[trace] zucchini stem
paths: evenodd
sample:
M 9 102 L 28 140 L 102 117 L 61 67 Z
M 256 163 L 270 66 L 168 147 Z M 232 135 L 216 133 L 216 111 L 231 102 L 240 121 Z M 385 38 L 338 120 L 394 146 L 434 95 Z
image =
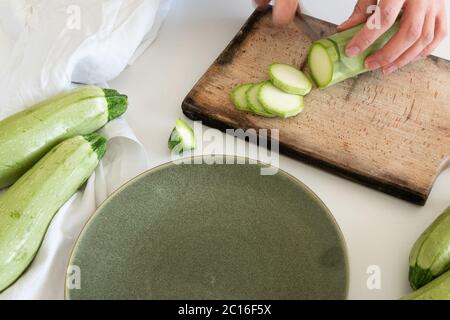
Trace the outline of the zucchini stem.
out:
M 100 160 L 104 157 L 104 156 L 106 152 L 107 140 L 106 138 L 101 135 L 97 133 L 93 133 L 82 137 L 88 142 L 89 142 L 92 148 L 97 155 L 99 161 Z
M 108 104 L 109 117 L 109 121 L 113 120 L 121 116 L 127 111 L 128 105 L 128 96 L 121 94 L 117 91 L 113 89 L 103 89 L 104 94 Z

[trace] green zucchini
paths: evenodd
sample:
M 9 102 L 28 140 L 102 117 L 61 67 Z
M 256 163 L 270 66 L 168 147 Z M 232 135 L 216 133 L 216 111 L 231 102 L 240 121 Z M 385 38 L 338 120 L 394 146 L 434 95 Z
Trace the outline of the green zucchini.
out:
M 0 121 L 0 189 L 12 184 L 50 150 L 59 143 L 69 138 L 79 135 L 84 135 L 92 133 L 103 127 L 107 122 L 122 115 L 127 110 L 127 97 L 111 89 L 103 89 L 93 86 L 85 86 L 59 95 L 36 105 L 6 119 Z
M 304 108 L 304 100 L 303 96 L 299 95 L 290 94 L 283 91 L 279 89 L 270 82 L 265 82 L 261 87 L 258 94 L 258 98 L 264 109 L 271 114 L 273 114 L 283 118 L 293 117 L 300 113 Z
M 403 298 L 403 300 L 450 300 L 450 271 L 449 271 L 429 283 L 418 290 Z
M 247 91 L 254 85 L 252 84 L 244 84 L 235 88 L 232 92 L 231 97 L 234 104 L 239 111 L 246 112 L 252 112 L 252 111 L 249 106 L 248 103 L 246 95 Z
M 269 112 L 264 108 L 259 99 L 259 94 L 260 90 L 264 84 L 269 83 L 271 83 L 268 81 L 264 81 L 253 85 L 246 93 L 248 104 L 253 113 L 257 115 L 265 117 L 270 118 L 276 117 L 277 116 Z
M 290 65 L 276 63 L 269 66 L 269 72 L 272 84 L 281 90 L 287 93 L 297 95 L 307 95 L 312 89 L 312 84 L 308 77 L 301 71 L 295 67 Z
M 385 46 L 388 41 L 393 37 L 400 27 L 400 21 L 398 21 L 390 28 L 366 50 L 359 55 L 354 57 L 348 57 L 345 52 L 347 45 L 350 41 L 366 24 L 363 24 L 320 40 L 314 42 L 311 47 L 308 56 L 308 67 L 314 81 L 319 87 L 323 89 L 350 78 L 369 71 L 365 65 L 366 58 Z
M 30 264 L 34 258 L 42 242 L 48 227 L 55 214 L 83 184 L 92 174 L 106 151 L 106 139 L 95 133 L 84 137 L 78 136 L 67 140 L 58 145 L 49 152 L 15 183 L 0 199 L 0 293 L 17 280 Z
M 409 280 L 412 288 L 417 289 L 423 286 L 437 277 L 450 270 L 450 206 L 437 219 L 418 239 L 411 250 L 409 262 Z
M 176 125 L 171 134 L 169 139 L 168 144 L 169 149 L 176 153 L 181 154 L 186 151 L 192 150 L 196 148 L 196 141 L 194 132 L 190 126 L 181 118 L 179 118 L 176 123 Z

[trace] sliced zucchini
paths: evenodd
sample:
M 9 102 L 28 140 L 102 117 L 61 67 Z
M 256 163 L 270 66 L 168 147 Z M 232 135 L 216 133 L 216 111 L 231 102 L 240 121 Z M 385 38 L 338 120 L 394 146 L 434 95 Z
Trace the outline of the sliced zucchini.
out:
M 186 151 L 192 150 L 196 148 L 196 144 L 195 135 L 193 129 L 181 118 L 179 118 L 176 123 L 176 125 L 172 132 L 168 143 L 169 149 L 176 153 L 180 154 Z
M 269 72 L 271 80 L 274 86 L 283 91 L 290 94 L 303 95 L 307 95 L 312 89 L 312 84 L 308 77 L 304 73 L 293 66 L 285 64 L 281 64 L 277 63 L 269 66 Z
M 266 110 L 272 114 L 285 118 L 296 116 L 298 114 L 303 110 L 304 106 L 304 100 L 302 96 L 298 95 L 289 94 L 279 89 L 269 82 L 266 82 L 261 86 L 258 94 L 258 98 L 265 110 Z
M 348 57 L 345 51 L 349 41 L 366 25 L 364 23 L 339 33 L 337 33 L 327 38 L 316 41 L 311 47 L 308 60 L 309 67 L 312 77 L 319 87 L 323 89 L 350 78 L 369 71 L 365 65 L 366 58 L 382 48 L 387 44 L 398 31 L 401 23 L 399 19 L 367 49 L 358 55 L 353 57 Z
M 239 111 L 246 112 L 252 112 L 251 108 L 249 106 L 246 95 L 247 91 L 254 85 L 252 84 L 244 84 L 237 87 L 232 91 L 231 98 L 234 104 Z
M 324 88 L 328 86 L 333 80 L 335 65 L 339 59 L 339 54 L 334 44 L 329 39 L 323 39 L 315 42 L 312 46 L 309 53 L 309 57 L 308 64 L 309 70 L 314 81 L 315 81 L 319 88 Z
M 265 117 L 271 118 L 276 116 L 277 115 L 271 113 L 266 110 L 265 109 L 259 100 L 258 97 L 259 92 L 261 88 L 264 84 L 268 83 L 270 82 L 265 81 L 253 85 L 246 93 L 248 104 L 251 110 L 256 114 Z

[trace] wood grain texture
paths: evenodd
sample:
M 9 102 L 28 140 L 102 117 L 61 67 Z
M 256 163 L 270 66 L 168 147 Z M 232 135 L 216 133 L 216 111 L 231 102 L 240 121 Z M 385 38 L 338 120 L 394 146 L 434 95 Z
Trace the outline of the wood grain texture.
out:
M 207 125 L 223 130 L 230 129 L 280 129 L 280 151 L 285 154 L 329 170 L 340 175 L 417 204 L 425 204 L 436 177 L 450 162 L 450 62 L 433 57 L 408 66 L 388 76 L 375 72 L 360 76 L 324 90 L 315 89 L 305 100 L 305 111 L 298 116 L 287 120 L 265 118 L 237 111 L 230 100 L 230 92 L 238 84 L 261 81 L 268 78 L 267 66 L 274 62 L 288 63 L 301 67 L 305 65 L 308 50 L 312 42 L 308 32 L 300 28 L 298 23 L 293 23 L 286 28 L 280 29 L 274 27 L 271 22 L 271 10 L 255 12 L 235 38 L 192 90 L 183 103 L 183 111 L 190 119 L 203 121 Z M 301 17 L 323 37 L 336 31 L 334 25 L 309 17 Z

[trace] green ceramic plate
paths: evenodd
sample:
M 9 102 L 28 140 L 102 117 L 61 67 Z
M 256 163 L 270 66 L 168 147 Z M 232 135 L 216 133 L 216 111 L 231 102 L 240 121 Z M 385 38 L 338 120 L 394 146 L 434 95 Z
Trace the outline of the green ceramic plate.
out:
M 261 165 L 248 164 L 242 165 L 181 165 L 167 164 L 145 173 L 124 186 L 104 203 L 87 225 L 76 246 L 70 264 L 79 268 L 81 289 L 66 290 L 66 298 L 71 299 L 299 299 L 346 299 L 348 290 L 348 265 L 345 242 L 339 229 L 328 209 L 307 187 L 291 176 L 281 171 L 272 176 L 260 175 Z

